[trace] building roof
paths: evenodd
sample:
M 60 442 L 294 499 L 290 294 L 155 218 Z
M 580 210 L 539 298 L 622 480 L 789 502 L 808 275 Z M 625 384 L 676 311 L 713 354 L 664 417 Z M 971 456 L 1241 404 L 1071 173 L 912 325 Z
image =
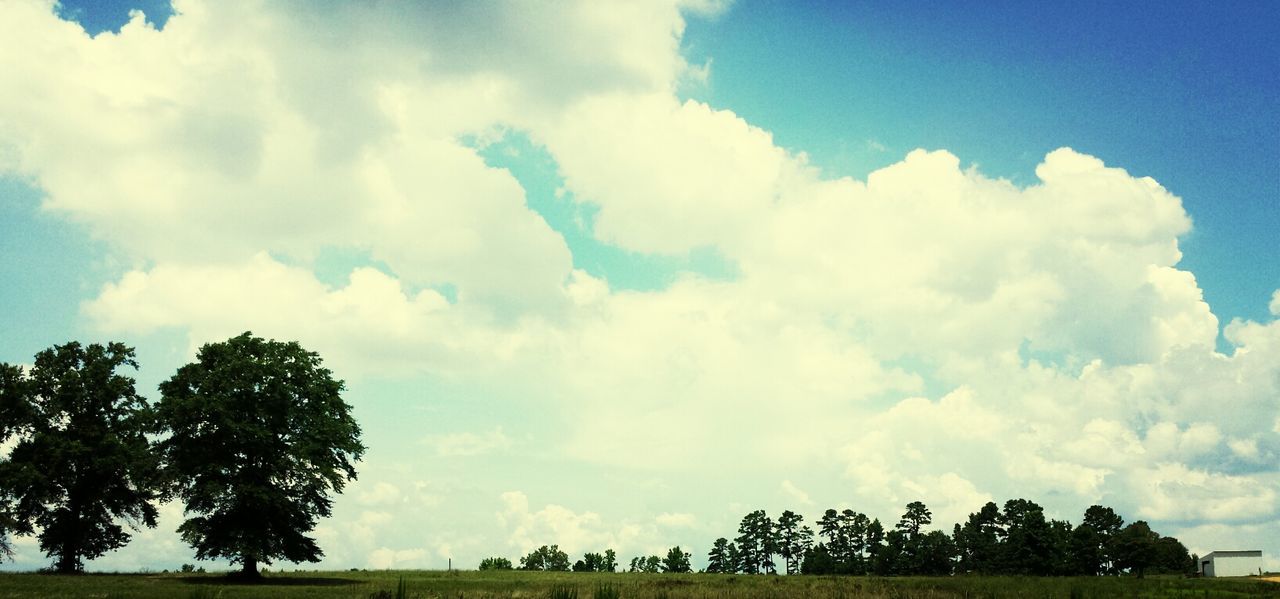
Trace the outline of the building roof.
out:
M 1263 551 L 1259 550 L 1230 550 L 1226 551 L 1213 551 L 1201 557 L 1203 559 L 1213 557 L 1261 557 Z

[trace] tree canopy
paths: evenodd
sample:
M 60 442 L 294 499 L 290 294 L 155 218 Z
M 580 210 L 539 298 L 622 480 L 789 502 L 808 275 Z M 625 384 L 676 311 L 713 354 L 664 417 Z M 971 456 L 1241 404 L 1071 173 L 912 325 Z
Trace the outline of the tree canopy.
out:
M 183 539 L 195 548 L 197 559 L 225 558 L 241 564 L 244 576 L 257 576 L 257 563 L 318 561 L 324 553 L 309 535 L 319 518 L 331 516 L 331 493 L 338 493 L 357 475 L 354 465 L 364 453 L 359 428 L 341 394 L 344 387 L 323 365 L 319 356 L 296 343 L 265 340 L 247 332 L 224 342 L 207 344 L 200 349 L 195 362 L 186 365 L 160 386 L 162 398 L 158 405 L 160 420 L 171 435 L 160 444 L 167 478 L 177 496 L 185 501 L 188 517 L 178 529 Z
M 569 556 L 556 545 L 544 545 L 532 551 L 527 556 L 520 558 L 520 569 L 524 570 L 547 571 L 570 571 Z
M 667 555 L 662 561 L 662 567 L 664 572 L 673 573 L 685 573 L 693 571 L 690 563 L 691 554 L 682 550 L 678 545 L 669 549 Z
M 16 366 L 0 364 L 0 442 L 17 438 L 7 460 L 0 462 L 0 495 L 4 514 L 0 516 L 0 539 L 6 531 L 30 535 L 38 528 L 41 551 L 56 559 L 54 568 L 61 573 L 82 571 L 84 559 L 93 559 L 125 545 L 131 537 L 120 521 L 132 529 L 156 526 L 157 466 L 148 433 L 154 432 L 154 414 L 145 399 L 136 393 L 133 379 L 116 371 L 124 367 L 137 368 L 133 349 L 119 343 L 82 345 L 72 342 L 39 352 L 29 373 Z M 8 553 L 8 544 L 0 540 L 0 552 Z

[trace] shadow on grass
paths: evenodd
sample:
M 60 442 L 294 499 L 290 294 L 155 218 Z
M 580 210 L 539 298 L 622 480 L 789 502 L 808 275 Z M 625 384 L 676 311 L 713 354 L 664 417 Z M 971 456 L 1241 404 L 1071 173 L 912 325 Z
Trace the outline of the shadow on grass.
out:
M 343 586 L 351 586 L 364 584 L 368 581 L 356 580 L 332 577 L 263 577 L 250 579 L 236 576 L 187 576 L 176 578 L 186 584 L 218 586 L 322 586 L 326 587 Z

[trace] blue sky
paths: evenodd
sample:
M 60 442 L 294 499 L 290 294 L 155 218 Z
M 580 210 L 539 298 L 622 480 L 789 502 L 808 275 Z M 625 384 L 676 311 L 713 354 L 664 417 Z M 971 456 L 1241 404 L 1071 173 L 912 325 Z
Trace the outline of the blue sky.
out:
M 0 361 L 19 363 L 65 339 L 120 339 L 138 347 L 146 396 L 201 344 L 249 330 L 313 347 L 346 379 L 370 449 L 360 478 L 319 533 L 329 567 L 437 567 L 554 542 L 578 552 L 614 547 L 626 556 L 691 545 L 697 560 L 749 510 L 848 506 L 891 521 L 907 501 L 925 500 L 944 529 L 986 501 L 1028 496 L 1067 520 L 1099 501 L 1185 540 L 1195 551 L 1255 544 L 1277 555 L 1279 413 L 1280 149 L 1278 10 L 1273 3 L 1038 6 L 859 3 L 648 4 L 626 13 L 566 3 L 531 15 L 515 5 L 441 11 L 419 6 L 251 6 L 187 0 L 170 17 L 166 2 L 8 3 L 2 85 L 31 92 L 0 100 L 0 290 L 8 317 L 0 321 Z M 154 555 L 183 555 L 172 506 L 161 525 L 96 568 L 163 568 Z M 14 568 L 44 560 L 28 543 Z

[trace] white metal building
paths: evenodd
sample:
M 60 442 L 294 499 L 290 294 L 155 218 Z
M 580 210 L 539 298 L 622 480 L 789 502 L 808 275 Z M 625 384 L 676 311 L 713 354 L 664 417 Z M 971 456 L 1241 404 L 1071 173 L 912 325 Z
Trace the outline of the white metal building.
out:
M 1226 577 L 1256 575 L 1261 572 L 1262 564 L 1262 550 L 1244 550 L 1242 551 L 1215 551 L 1199 558 L 1199 571 L 1204 577 Z

